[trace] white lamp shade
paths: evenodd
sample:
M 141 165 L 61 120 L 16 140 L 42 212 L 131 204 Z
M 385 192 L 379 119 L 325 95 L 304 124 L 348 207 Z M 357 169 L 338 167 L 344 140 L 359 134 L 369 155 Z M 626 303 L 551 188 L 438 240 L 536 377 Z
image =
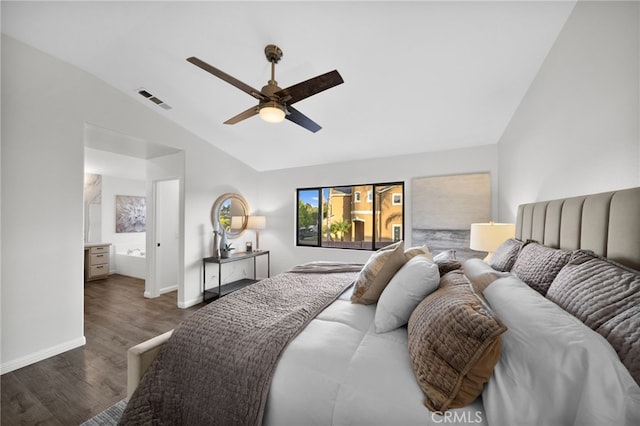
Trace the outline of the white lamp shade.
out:
M 245 219 L 243 216 L 232 216 L 231 219 L 231 223 L 230 225 L 231 229 L 241 229 Z
M 508 223 L 497 223 L 491 222 L 489 223 L 475 223 L 471 224 L 470 241 L 470 248 L 473 250 L 482 251 L 492 253 L 506 240 L 515 236 L 515 225 Z
M 249 216 L 247 226 L 247 228 L 252 229 L 264 229 L 266 226 L 266 220 L 265 216 Z

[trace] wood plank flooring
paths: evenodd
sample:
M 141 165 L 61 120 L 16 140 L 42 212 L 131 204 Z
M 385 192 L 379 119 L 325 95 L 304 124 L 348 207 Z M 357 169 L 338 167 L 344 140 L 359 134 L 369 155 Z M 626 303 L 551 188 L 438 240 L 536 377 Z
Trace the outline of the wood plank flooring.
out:
M 126 397 L 126 352 L 129 347 L 173 328 L 203 305 L 199 305 L 186 309 L 180 309 L 176 307 L 177 296 L 175 291 L 154 299 L 143 298 L 144 280 L 112 274 L 108 279 L 85 283 L 85 329 L 86 345 L 1 376 L 0 380 L 1 396 L 0 424 L 5 425 L 78 425 Z

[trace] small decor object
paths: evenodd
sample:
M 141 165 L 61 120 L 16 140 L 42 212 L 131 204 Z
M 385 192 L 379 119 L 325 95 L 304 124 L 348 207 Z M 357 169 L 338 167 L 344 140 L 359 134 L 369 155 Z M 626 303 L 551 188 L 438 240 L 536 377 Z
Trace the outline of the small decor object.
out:
M 251 241 L 247 241 L 246 244 L 246 251 L 247 253 L 251 253 L 252 251 L 252 243 Z
M 220 257 L 223 258 L 228 258 L 232 250 L 234 250 L 234 249 L 231 245 L 231 243 L 227 243 L 223 246 L 221 246 L 220 253 Z
M 221 237 L 220 238 L 219 247 L 221 251 L 227 244 L 227 237 L 226 232 L 224 228 L 222 228 L 222 230 L 220 233 Z
M 213 230 L 213 236 L 212 253 L 212 257 L 216 258 L 219 257 L 219 248 L 218 237 L 219 233 L 217 230 Z

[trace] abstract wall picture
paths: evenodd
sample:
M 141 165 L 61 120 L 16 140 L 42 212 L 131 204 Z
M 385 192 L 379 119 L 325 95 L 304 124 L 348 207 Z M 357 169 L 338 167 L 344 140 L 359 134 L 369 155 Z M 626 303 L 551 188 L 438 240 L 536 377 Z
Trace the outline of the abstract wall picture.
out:
M 434 254 L 450 249 L 455 249 L 457 258 L 462 260 L 472 257 L 478 257 L 482 258 L 487 254 L 470 250 L 469 246 L 470 224 L 478 222 L 489 222 L 491 218 L 491 182 L 489 173 L 475 173 L 469 174 L 414 178 L 412 182 L 412 245 L 419 245 L 426 244 Z
M 116 195 L 116 233 L 121 233 L 146 232 L 146 197 L 138 196 L 132 196 Z

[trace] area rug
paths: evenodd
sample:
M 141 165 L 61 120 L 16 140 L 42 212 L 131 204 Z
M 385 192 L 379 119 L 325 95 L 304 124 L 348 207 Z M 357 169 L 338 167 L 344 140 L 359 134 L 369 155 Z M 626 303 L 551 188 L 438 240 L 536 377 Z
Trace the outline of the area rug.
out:
M 81 426 L 98 426 L 117 425 L 117 424 L 123 413 L 127 403 L 127 401 L 123 399 L 90 419 L 81 424 Z

